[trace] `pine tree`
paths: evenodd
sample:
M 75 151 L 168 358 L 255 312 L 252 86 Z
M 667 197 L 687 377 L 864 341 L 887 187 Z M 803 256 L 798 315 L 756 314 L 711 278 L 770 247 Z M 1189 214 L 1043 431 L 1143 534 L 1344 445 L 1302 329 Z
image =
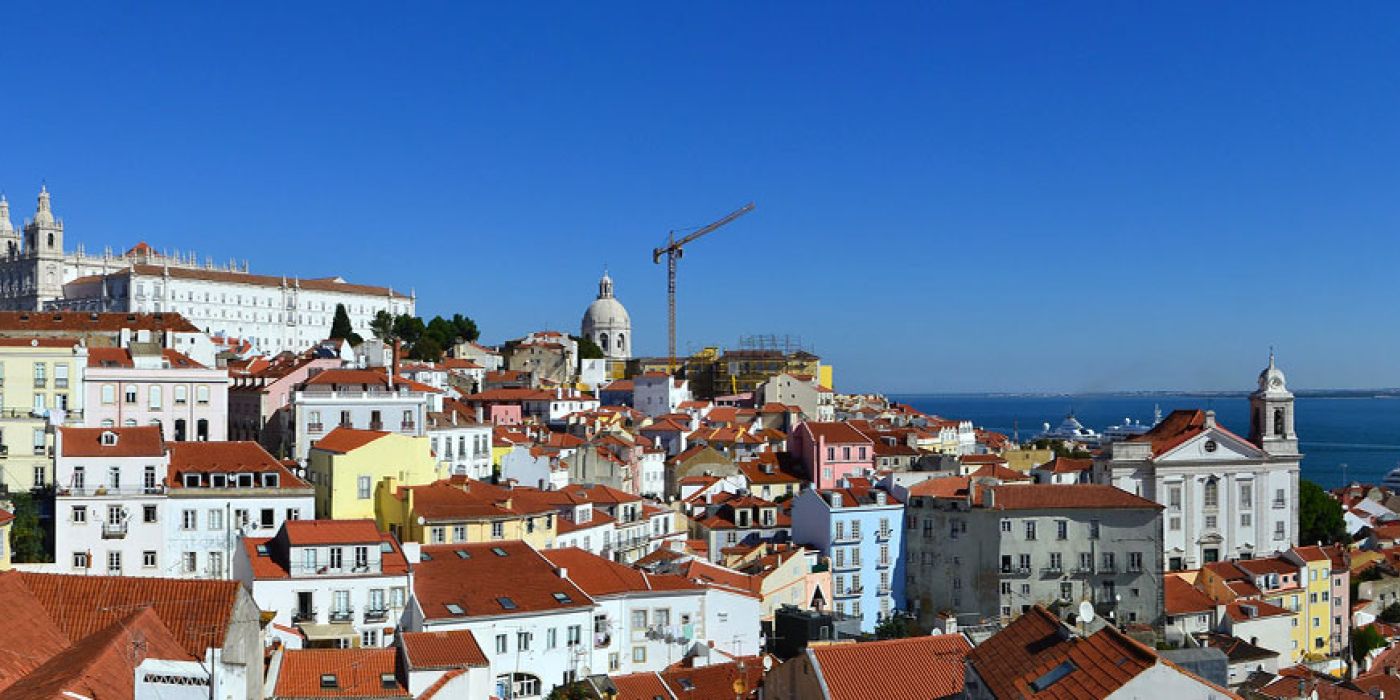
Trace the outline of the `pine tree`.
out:
M 334 339 L 345 339 L 352 346 L 360 345 L 362 338 L 354 331 L 346 307 L 342 304 L 337 304 L 329 338 Z

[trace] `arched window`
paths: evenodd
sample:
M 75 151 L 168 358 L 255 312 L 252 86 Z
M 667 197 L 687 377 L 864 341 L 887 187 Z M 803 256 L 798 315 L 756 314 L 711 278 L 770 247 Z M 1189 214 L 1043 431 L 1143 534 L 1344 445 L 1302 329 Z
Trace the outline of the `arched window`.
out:
M 1218 506 L 1218 484 L 1216 480 L 1212 479 L 1206 482 L 1204 488 L 1204 505 L 1209 508 Z
M 608 343 L 609 339 L 607 333 L 602 333 L 598 335 L 599 339 L 599 344 L 600 348 L 605 352 L 609 350 Z
M 618 352 L 626 352 L 625 334 L 619 332 L 616 337 L 616 348 Z
M 1286 436 L 1285 421 L 1285 411 L 1281 407 L 1274 410 L 1274 426 L 1273 431 L 1276 436 Z
M 55 238 L 53 233 L 49 233 L 47 237 L 47 244 L 49 248 L 53 247 L 55 243 Z
M 123 427 L 137 427 L 137 421 L 133 418 L 129 418 L 123 421 Z

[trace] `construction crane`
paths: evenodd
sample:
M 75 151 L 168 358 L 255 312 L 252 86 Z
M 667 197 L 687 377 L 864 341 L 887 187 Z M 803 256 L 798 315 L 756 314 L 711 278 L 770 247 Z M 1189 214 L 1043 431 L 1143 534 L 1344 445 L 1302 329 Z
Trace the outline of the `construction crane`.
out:
M 676 231 L 670 231 L 667 246 L 653 249 L 653 262 L 659 264 L 664 254 L 667 260 L 668 284 L 668 373 L 674 373 L 676 364 L 676 284 L 677 262 L 683 255 L 684 246 L 717 229 L 730 223 L 754 209 L 755 203 L 751 202 L 718 220 L 690 233 L 679 240 L 675 238 Z

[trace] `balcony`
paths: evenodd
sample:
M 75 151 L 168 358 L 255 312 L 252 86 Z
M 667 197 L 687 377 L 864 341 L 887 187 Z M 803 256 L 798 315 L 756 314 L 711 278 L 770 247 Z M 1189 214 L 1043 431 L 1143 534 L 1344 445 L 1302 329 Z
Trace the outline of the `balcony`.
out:
M 1085 566 L 1081 565 L 1076 567 L 1072 571 L 1072 575 L 1077 576 L 1085 576 L 1093 574 L 1094 570 L 1092 566 Z
M 876 533 L 876 542 L 888 542 L 890 539 L 892 534 L 892 530 L 888 529 L 883 530 L 878 530 Z
M 126 537 L 128 529 L 127 523 L 123 522 L 117 523 L 103 523 L 101 537 L 104 539 L 121 539 Z
M 876 568 L 879 569 L 888 568 L 892 566 L 892 560 L 888 559 L 881 559 L 876 561 Z
M 40 378 L 36 377 L 33 383 L 33 387 L 37 389 L 42 389 L 47 388 L 47 380 L 44 378 Z
M 293 613 L 292 618 L 293 622 L 316 622 L 318 609 L 314 608 L 298 610 Z
M 1106 563 L 1098 566 L 1096 572 L 1100 574 L 1114 574 L 1118 572 L 1118 567 L 1113 563 Z
M 382 431 L 384 426 L 383 421 L 381 420 L 371 420 L 369 423 L 369 429 L 375 431 Z
M 347 610 L 332 610 L 329 615 L 329 621 L 332 623 L 345 623 L 352 622 L 354 618 L 353 610 Z
M 1005 567 L 1000 570 L 1001 576 L 1016 576 L 1021 577 L 1030 575 L 1031 571 L 1030 567 L 1021 567 L 1007 568 Z
M 165 485 L 123 487 L 117 488 L 104 486 L 90 487 L 79 485 L 71 487 L 60 487 L 56 489 L 56 496 L 63 497 L 117 496 L 162 495 L 166 490 Z
M 882 596 L 888 596 L 892 594 L 892 590 L 891 586 L 887 585 L 881 585 L 877 587 L 877 595 Z
M 839 563 L 833 562 L 832 569 L 834 571 L 845 571 L 856 570 L 860 568 L 860 563 L 847 560 L 844 560 Z
M 372 608 L 366 607 L 364 614 L 364 618 L 365 622 L 383 622 L 387 620 L 389 612 L 387 608 Z
M 324 423 L 311 423 L 307 424 L 307 429 L 308 433 L 313 434 L 318 434 L 324 432 Z
M 1272 507 L 1275 509 L 1283 509 L 1287 507 L 1287 504 L 1285 500 L 1276 499 L 1272 501 Z
M 410 421 L 403 421 L 401 427 L 401 431 L 413 431 L 416 429 L 416 425 L 415 421 L 408 420 Z
M 859 597 L 863 592 L 863 586 L 859 587 L 849 588 L 843 590 L 837 591 L 834 596 L 836 598 L 846 598 Z
M 609 647 L 612 639 L 609 634 L 605 632 L 595 633 L 595 649 L 603 649 Z
M 1048 566 L 1040 569 L 1040 575 L 1044 578 L 1056 577 L 1063 574 L 1063 567 L 1057 566 Z
M 54 381 L 54 389 L 67 389 L 69 385 L 68 378 L 56 378 Z

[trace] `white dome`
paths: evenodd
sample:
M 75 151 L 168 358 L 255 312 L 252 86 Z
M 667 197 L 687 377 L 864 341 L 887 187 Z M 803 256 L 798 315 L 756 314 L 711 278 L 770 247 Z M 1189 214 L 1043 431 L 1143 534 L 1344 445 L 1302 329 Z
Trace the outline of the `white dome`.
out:
M 627 330 L 630 326 L 630 317 L 624 306 L 614 298 L 609 297 L 595 299 L 588 307 L 582 319 L 582 325 L 585 332 L 594 329 L 616 329 Z

